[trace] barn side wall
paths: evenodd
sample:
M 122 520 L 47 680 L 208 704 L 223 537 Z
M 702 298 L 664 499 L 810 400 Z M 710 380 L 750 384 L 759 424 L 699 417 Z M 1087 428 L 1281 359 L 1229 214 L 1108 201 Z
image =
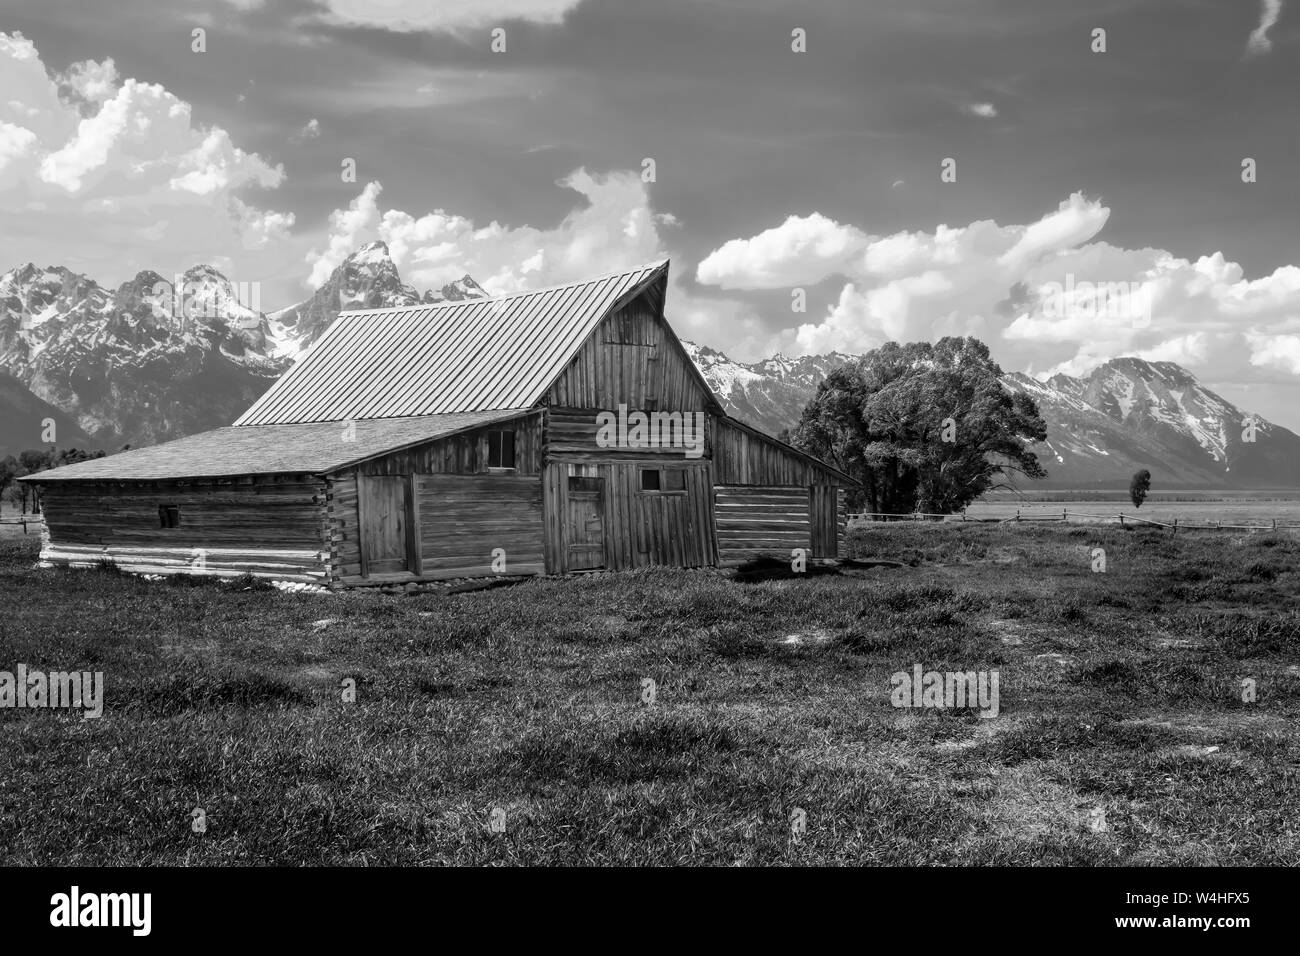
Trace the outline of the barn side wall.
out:
M 106 562 L 129 572 L 229 577 L 242 575 L 319 584 L 326 580 L 324 482 L 311 476 L 299 475 L 181 482 L 111 482 L 51 481 L 41 488 L 47 531 L 40 558 L 44 564 L 92 568 Z M 162 527 L 159 506 L 175 506 L 179 520 L 177 527 Z
M 754 430 L 719 415 L 713 426 L 713 453 L 716 494 L 718 552 L 720 564 L 735 564 L 766 556 L 789 560 L 794 549 L 805 549 L 809 558 L 839 558 L 845 537 L 846 520 L 843 477 L 827 467 Z
M 708 460 L 669 459 L 612 460 L 570 453 L 549 458 L 544 481 L 546 525 L 546 566 L 553 574 L 573 570 L 569 557 L 569 531 L 565 526 L 568 504 L 570 478 L 599 479 L 602 508 L 601 534 L 605 570 L 622 570 L 652 566 L 702 567 L 717 564 L 710 469 Z M 683 472 L 683 491 L 642 491 L 640 471 L 648 468 L 663 472 L 670 470 Z
M 484 427 L 381 456 L 328 477 L 327 495 L 330 581 L 337 585 L 381 584 L 480 576 L 538 574 L 544 571 L 542 483 L 543 417 L 540 412 L 513 421 Z M 410 486 L 401 493 L 405 496 L 409 562 L 403 570 L 377 572 L 363 564 L 365 536 L 376 532 L 374 517 L 366 518 L 367 482 L 373 479 L 401 479 Z M 488 431 L 509 425 L 515 432 L 516 468 L 512 471 L 491 470 L 488 465 Z

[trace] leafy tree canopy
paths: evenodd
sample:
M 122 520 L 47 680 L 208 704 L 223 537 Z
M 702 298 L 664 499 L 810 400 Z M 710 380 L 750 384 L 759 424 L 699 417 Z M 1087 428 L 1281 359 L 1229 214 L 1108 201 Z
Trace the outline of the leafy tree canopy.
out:
M 974 338 L 947 337 L 936 343 L 888 343 L 829 373 L 804 411 L 792 437 L 795 445 L 832 463 L 863 482 L 865 505 L 872 512 L 907 513 L 916 510 L 937 513 L 957 512 L 996 483 L 1000 477 L 1016 473 L 1035 479 L 1047 476 L 1027 444 L 1046 439 L 1046 426 L 1033 399 L 1024 393 L 1008 391 L 1001 383 L 1002 370 L 990 357 L 987 345 Z

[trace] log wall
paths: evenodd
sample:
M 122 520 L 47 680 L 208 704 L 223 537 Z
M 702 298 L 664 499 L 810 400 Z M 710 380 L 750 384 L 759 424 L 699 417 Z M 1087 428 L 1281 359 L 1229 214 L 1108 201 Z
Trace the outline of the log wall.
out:
M 271 476 L 255 478 L 177 482 L 51 482 L 42 489 L 48 535 L 40 557 L 43 562 L 80 567 L 94 566 L 106 561 L 130 572 L 232 576 L 244 574 L 285 580 L 321 582 L 327 575 L 327 531 L 324 508 L 324 483 L 310 476 Z M 159 505 L 178 508 L 179 526 L 161 527 Z
M 719 564 L 738 564 L 762 556 L 790 560 L 792 551 L 797 548 L 813 550 L 812 525 L 810 518 L 810 489 L 805 487 L 778 487 L 718 486 L 716 492 L 717 530 Z

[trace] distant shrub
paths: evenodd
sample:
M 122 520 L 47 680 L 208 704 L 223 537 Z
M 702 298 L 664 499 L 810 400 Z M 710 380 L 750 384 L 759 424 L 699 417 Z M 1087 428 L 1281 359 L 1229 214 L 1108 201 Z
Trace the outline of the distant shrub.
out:
M 1151 480 L 1151 473 L 1145 468 L 1135 473 L 1131 480 L 1129 491 L 1130 498 L 1135 508 L 1140 508 L 1149 491 Z

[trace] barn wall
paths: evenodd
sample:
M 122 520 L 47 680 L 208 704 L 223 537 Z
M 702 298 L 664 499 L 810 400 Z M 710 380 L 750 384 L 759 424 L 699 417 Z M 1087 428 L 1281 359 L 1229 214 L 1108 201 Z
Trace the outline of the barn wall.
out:
M 605 570 L 620 570 L 657 565 L 692 567 L 716 565 L 710 472 L 707 462 L 653 460 L 638 462 L 578 458 L 551 459 L 544 478 L 546 534 L 546 569 L 554 574 L 568 570 L 565 520 L 568 479 L 571 475 L 603 479 L 602 509 Z M 644 467 L 685 471 L 684 492 L 645 492 L 640 489 L 640 469 Z
M 309 476 L 275 476 L 214 481 L 109 483 L 99 482 L 49 482 L 42 489 L 47 535 L 40 559 L 51 564 L 86 567 L 107 561 L 126 571 L 157 574 L 181 573 L 210 576 L 236 576 L 244 574 L 293 581 L 323 582 L 327 568 L 323 553 L 326 546 L 322 482 Z M 158 507 L 172 504 L 179 509 L 180 527 L 161 528 Z
M 747 561 L 760 556 L 769 556 L 788 561 L 794 548 L 813 549 L 813 524 L 810 518 L 810 488 L 794 486 L 717 486 L 716 491 L 717 532 L 719 563 L 725 564 Z
M 598 443 L 598 416 L 605 411 L 618 413 L 618 409 L 553 407 L 548 409 L 545 436 L 547 454 L 575 458 L 585 455 L 599 460 L 641 460 L 660 457 L 686 459 L 688 449 L 681 445 L 675 444 L 664 447 L 601 447 Z M 698 458 L 688 460 L 706 460 L 711 453 L 712 416 L 701 410 L 698 418 L 692 412 L 689 419 L 683 418 L 683 425 L 688 422 L 692 435 L 696 434 L 697 425 L 703 424 L 704 439 Z M 676 442 L 682 434 L 675 424 L 664 423 L 660 430 Z M 628 412 L 640 409 L 630 403 L 627 407 Z
M 660 317 L 662 305 L 654 288 L 606 317 L 546 393 L 545 405 L 574 408 L 615 409 L 622 402 L 632 409 L 657 409 L 673 411 L 717 409 L 716 401 L 702 383 L 687 354 Z
M 355 471 L 331 477 L 330 485 L 331 567 L 333 581 L 346 585 L 371 581 L 430 580 L 478 576 L 535 574 L 544 572 L 542 482 L 535 476 L 416 474 L 413 478 L 417 506 L 415 536 L 419 543 L 419 567 L 411 573 L 363 577 L 361 563 L 361 531 L 358 507 L 358 479 Z M 493 569 L 493 550 L 499 548 L 505 551 L 505 566 L 500 572 Z
M 508 423 L 494 424 L 378 457 L 328 477 L 329 538 L 331 578 L 338 584 L 352 584 L 382 580 L 433 580 L 493 573 L 491 551 L 498 546 L 506 551 L 506 574 L 531 574 L 543 571 L 541 536 L 542 522 L 540 473 L 543 456 L 543 412 L 538 412 Z M 413 480 L 415 535 L 419 542 L 419 561 L 406 572 L 363 576 L 359 480 L 384 476 L 406 477 Z M 488 471 L 487 432 L 509 425 L 515 429 L 516 465 L 514 472 Z
M 511 427 L 515 430 L 516 475 L 540 475 L 542 456 L 542 413 L 538 412 L 512 421 L 489 425 L 368 460 L 358 466 L 359 473 L 367 475 L 454 474 L 488 474 L 488 431 Z
M 810 486 L 816 483 L 838 485 L 845 480 L 832 469 L 800 455 L 777 441 L 720 415 L 713 423 L 713 456 L 717 483 L 722 485 L 787 486 Z
M 537 477 L 417 475 L 420 514 L 420 536 L 423 573 L 426 577 L 454 577 L 498 574 L 492 567 L 494 549 L 504 551 L 503 574 L 536 574 L 544 572 L 543 541 L 542 483 Z

